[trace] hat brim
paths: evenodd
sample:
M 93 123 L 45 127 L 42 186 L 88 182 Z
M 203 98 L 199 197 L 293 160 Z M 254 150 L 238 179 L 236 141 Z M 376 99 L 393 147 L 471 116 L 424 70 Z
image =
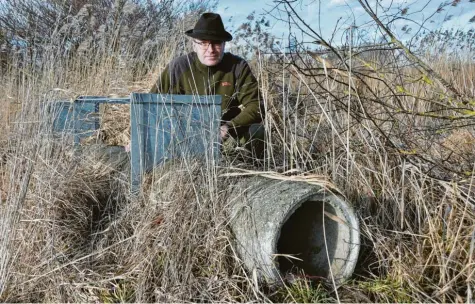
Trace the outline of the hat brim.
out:
M 212 40 L 227 41 L 231 41 L 233 38 L 231 34 L 226 31 L 222 33 L 199 32 L 195 31 L 192 29 L 189 30 L 185 32 L 185 34 L 190 37 L 203 40 Z

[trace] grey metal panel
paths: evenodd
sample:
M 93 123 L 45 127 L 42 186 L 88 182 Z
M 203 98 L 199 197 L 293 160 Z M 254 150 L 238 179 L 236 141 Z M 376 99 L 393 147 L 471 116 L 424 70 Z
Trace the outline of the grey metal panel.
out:
M 46 104 L 47 110 L 48 119 L 52 122 L 53 132 L 68 132 L 66 131 L 72 132 L 74 128 L 72 117 L 72 103 L 68 101 L 60 101 L 51 103 Z
M 142 176 L 156 165 L 173 158 L 192 157 L 204 157 L 217 159 L 219 155 L 219 130 L 221 115 L 221 95 L 207 96 L 153 94 L 143 93 L 132 93 L 130 98 L 110 98 L 98 96 L 81 96 L 72 103 L 67 101 L 57 102 L 54 106 L 55 117 L 53 129 L 58 132 L 71 132 L 74 136 L 75 143 L 79 144 L 81 138 L 90 136 L 100 127 L 99 108 L 99 103 L 131 104 L 130 110 L 131 126 L 131 141 L 130 145 L 131 157 L 131 179 L 132 189 L 136 191 L 140 185 Z
M 145 130 L 143 122 L 142 124 L 143 110 L 143 105 L 138 104 L 138 100 L 134 100 L 136 101 L 131 101 L 130 111 L 131 129 L 131 135 L 130 150 L 131 156 L 130 160 L 131 164 L 131 186 L 132 192 L 136 192 L 140 186 L 141 181 L 141 177 L 144 173 L 143 170 L 145 161 L 144 158 L 146 157 L 145 150 L 145 145 L 142 143 L 146 140 L 142 137 L 146 134 L 144 132 Z
M 132 135 L 131 147 L 132 184 L 137 186 L 140 182 L 140 177 L 155 166 L 170 159 L 186 157 L 208 157 L 216 159 L 219 155 L 219 130 L 221 115 L 221 96 L 170 95 L 138 93 L 132 93 L 131 98 L 131 131 Z
M 53 120 L 53 132 L 66 132 L 74 134 L 74 140 L 77 145 L 79 143 L 81 138 L 90 136 L 100 127 L 99 104 L 103 103 L 120 104 L 130 104 L 130 98 L 110 98 L 98 96 L 81 96 L 73 102 L 67 101 L 58 101 L 48 105 L 48 114 L 52 116 Z
M 101 103 L 122 104 L 130 104 L 130 98 L 109 98 L 101 96 L 81 96 L 74 101 L 73 110 L 73 118 L 75 125 L 75 139 L 74 137 L 75 144 L 79 144 L 81 138 L 89 137 L 94 134 L 94 132 L 100 128 L 100 123 L 99 106 Z
M 122 104 L 129 104 L 130 102 L 130 97 L 114 98 L 110 98 L 102 96 L 79 96 L 76 101 L 92 103 L 96 103 L 97 104 L 101 103 Z
M 99 129 L 100 121 L 98 110 L 98 103 L 91 103 L 83 101 L 75 100 L 73 107 L 74 133 L 74 140 L 75 144 L 79 144 L 81 139 L 93 135 L 95 131 Z

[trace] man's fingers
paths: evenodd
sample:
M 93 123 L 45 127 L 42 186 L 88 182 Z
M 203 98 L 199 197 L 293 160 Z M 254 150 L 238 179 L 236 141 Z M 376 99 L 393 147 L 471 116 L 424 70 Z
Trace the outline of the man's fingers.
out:
M 228 127 L 227 125 L 223 125 L 220 127 L 220 131 L 221 139 L 223 139 L 223 140 L 227 138 L 229 134 L 228 131 Z

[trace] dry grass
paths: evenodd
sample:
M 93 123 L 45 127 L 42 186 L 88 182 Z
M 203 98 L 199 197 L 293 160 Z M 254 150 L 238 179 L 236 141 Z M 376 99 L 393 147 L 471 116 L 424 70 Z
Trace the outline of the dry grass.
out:
M 367 100 L 361 91 L 344 105 L 352 107 L 364 103 L 365 114 L 377 117 L 380 121 L 352 118 L 336 104 L 348 100 L 348 88 L 338 84 L 322 76 L 316 78 L 303 76 L 295 70 L 282 76 L 283 82 L 266 82 L 268 107 L 272 115 L 267 119 L 273 128 L 274 154 L 270 165 L 275 164 L 275 159 L 287 169 L 295 168 L 303 172 L 310 172 L 329 177 L 357 206 L 362 225 L 364 243 L 360 270 L 356 273 L 362 277 L 346 287 L 355 295 L 350 301 L 367 301 L 356 296 L 362 293 L 374 302 L 465 301 L 472 298 L 475 227 L 473 192 L 473 168 L 475 161 L 472 125 L 448 124 L 441 119 L 398 114 L 392 123 L 387 110 Z M 427 112 L 435 108 L 431 100 L 443 89 L 432 83 L 419 82 L 405 85 L 413 94 L 404 97 L 403 102 L 406 106 L 417 105 L 416 111 Z M 473 98 L 473 86 L 468 75 L 459 75 L 453 80 L 458 90 Z M 449 77 L 451 72 L 443 73 L 449 64 L 442 58 L 433 66 L 445 77 Z M 319 79 L 339 100 L 325 96 L 315 84 Z M 372 90 L 384 96 L 387 88 L 378 83 L 372 83 Z M 384 75 L 394 90 L 401 84 Z M 267 68 L 273 73 L 279 73 L 272 62 Z M 454 111 L 446 110 L 445 115 L 458 115 Z M 455 61 L 453 66 L 463 66 L 463 62 Z M 461 70 L 470 72 L 470 63 L 466 68 Z M 388 140 L 401 144 L 395 147 Z M 427 96 L 423 100 L 414 96 Z M 460 175 L 453 174 L 451 170 L 458 171 Z M 265 75 L 261 79 L 272 79 Z M 408 75 L 414 71 L 407 69 Z
M 128 170 L 93 153 L 93 147 L 80 155 L 75 154 L 68 138 L 54 140 L 38 103 L 72 98 L 79 95 L 124 96 L 131 91 L 146 92 L 165 64 L 180 51 L 173 48 L 177 41 L 171 35 L 170 44 L 157 51 L 156 67 L 153 71 L 129 72 L 137 61 L 124 57 L 117 61 L 91 53 L 72 59 L 57 58 L 51 53 L 41 68 L 14 70 L 15 58 L 3 79 L 0 103 L 12 106 L 0 113 L 3 128 L 0 166 L 1 234 L 0 245 L 0 299 L 4 301 L 40 302 L 107 302 L 111 301 L 162 302 L 246 302 L 335 301 L 336 293 L 322 284 L 299 279 L 278 289 L 261 286 L 242 267 L 232 248 L 232 236 L 227 226 L 228 186 L 236 181 L 228 173 L 234 170 L 229 163 L 221 163 L 221 168 L 192 160 L 184 160 L 158 168 L 144 181 L 143 196 L 129 197 Z M 339 298 L 344 301 L 413 302 L 468 302 L 473 301 L 475 220 L 473 194 L 474 135 L 471 127 L 458 127 L 443 134 L 428 134 L 437 128 L 437 121 L 402 114 L 397 116 L 401 124 L 393 139 L 406 139 L 412 146 L 392 147 L 369 120 L 352 118 L 334 104 L 331 99 L 318 94 L 312 79 L 293 70 L 293 80 L 267 74 L 276 64 L 257 57 L 254 68 L 259 78 L 269 114 L 265 124 L 269 133 L 269 148 L 262 174 L 274 174 L 281 178 L 306 180 L 309 175 L 322 176 L 333 183 L 354 203 L 360 219 L 363 239 L 360 266 L 354 278 L 339 289 Z M 127 106 L 104 108 L 102 135 L 106 144 L 121 145 L 128 142 Z M 447 166 L 460 167 L 469 173 L 463 178 L 446 181 L 427 175 L 427 163 L 410 157 L 412 149 L 422 150 L 436 161 L 447 158 Z M 473 98 L 474 66 L 462 61 L 453 64 L 458 70 L 453 79 L 458 88 Z M 418 82 L 407 88 L 410 92 L 429 94 L 442 91 L 437 85 Z M 324 75 L 329 90 L 346 100 L 349 92 Z M 454 70 L 447 69 L 448 63 L 442 59 L 433 66 L 451 77 Z M 436 124 L 428 133 L 403 133 L 402 128 L 422 130 L 431 123 Z M 417 110 L 426 111 L 433 106 L 418 99 Z M 385 121 L 378 126 L 387 131 L 398 128 Z M 377 113 L 381 108 L 374 104 L 366 104 L 366 109 Z M 354 95 L 349 106 L 358 108 L 360 101 Z M 416 104 L 414 96 L 405 96 L 406 105 Z M 290 171 L 293 176 L 279 174 Z M 386 112 L 378 116 L 384 120 Z
M 203 172 L 203 165 L 199 163 L 177 164 L 165 169 L 159 169 L 145 181 L 146 193 L 144 197 L 131 199 L 126 195 L 128 188 L 121 173 L 95 158 L 81 159 L 81 164 L 75 168 L 66 168 L 62 174 L 51 179 L 49 184 L 38 189 L 40 181 L 32 180 L 33 188 L 25 203 L 23 219 L 18 225 L 20 239 L 14 242 L 15 248 L 25 253 L 18 255 L 10 271 L 15 274 L 3 295 L 3 300 L 28 302 L 55 301 L 93 302 L 98 301 L 127 301 L 150 302 L 189 301 L 256 300 L 256 295 L 251 292 L 252 286 L 245 288 L 246 282 L 245 274 L 233 256 L 229 241 L 230 237 L 227 227 L 225 185 L 218 186 L 216 172 Z M 192 186 L 205 185 L 216 186 L 207 191 Z M 53 164 L 45 164 L 44 168 L 37 168 L 38 173 L 47 169 Z M 24 240 L 28 236 L 34 236 L 34 239 Z M 63 174 L 67 174 L 69 178 L 65 180 Z M 43 220 L 37 217 L 43 213 Z M 56 191 L 48 187 L 64 190 Z

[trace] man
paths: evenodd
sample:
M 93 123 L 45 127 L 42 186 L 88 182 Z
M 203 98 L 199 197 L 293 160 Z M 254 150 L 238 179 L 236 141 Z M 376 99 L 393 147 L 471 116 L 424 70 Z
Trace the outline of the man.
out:
M 232 40 L 232 35 L 225 30 L 220 15 L 212 13 L 204 13 L 199 19 L 193 28 L 184 33 L 193 39 L 193 52 L 179 57 L 171 61 L 167 66 L 156 83 L 152 86 L 151 93 L 159 93 L 201 95 L 222 95 L 222 122 L 220 128 L 220 134 L 222 142 L 230 136 L 239 140 L 248 149 L 253 152 L 253 157 L 262 158 L 264 150 L 264 129 L 262 123 L 263 113 L 260 101 L 258 83 L 245 60 L 228 52 L 225 53 L 225 43 Z

